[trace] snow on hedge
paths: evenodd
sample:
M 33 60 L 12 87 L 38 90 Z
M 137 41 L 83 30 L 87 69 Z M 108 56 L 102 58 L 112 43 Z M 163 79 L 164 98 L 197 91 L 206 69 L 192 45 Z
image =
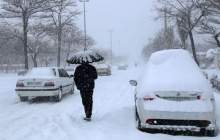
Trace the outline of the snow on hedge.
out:
M 200 70 L 200 69 L 187 51 L 180 49 L 176 49 L 174 50 L 166 50 L 157 52 L 152 54 L 147 65 L 146 66 L 141 77 L 142 80 L 139 81 L 138 92 L 139 93 L 152 93 L 156 91 L 192 91 L 210 93 L 211 89 L 209 84 Z

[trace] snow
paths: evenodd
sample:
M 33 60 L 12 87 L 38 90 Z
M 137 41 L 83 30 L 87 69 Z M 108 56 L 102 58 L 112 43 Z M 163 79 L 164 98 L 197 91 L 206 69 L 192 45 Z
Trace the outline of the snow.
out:
M 48 78 L 56 76 L 54 74 L 54 70 L 53 72 L 52 68 L 44 67 L 37 67 L 39 68 L 34 68 L 29 71 L 23 78 L 25 79 L 26 78 Z
M 206 69 L 204 70 L 203 70 L 208 76 L 209 79 L 217 78 L 218 80 L 220 77 L 220 70 L 218 69 Z
M 1 112 L 0 117 L 0 140 L 45 140 L 89 140 L 87 139 L 96 140 L 147 140 L 145 139 L 154 140 L 199 140 L 204 140 L 208 139 L 215 140 L 219 140 L 220 136 L 213 138 L 205 138 L 186 136 L 171 136 L 163 134 L 150 134 L 139 131 L 135 128 L 134 115 L 134 100 L 133 96 L 134 88 L 129 85 L 128 81 L 131 79 L 135 79 L 139 70 L 135 68 L 124 71 L 119 71 L 113 67 L 112 76 L 104 77 L 100 77 L 96 82 L 96 87 L 94 93 L 94 109 L 93 114 L 94 114 L 92 122 L 85 122 L 83 119 L 83 107 L 81 103 L 81 99 L 78 91 L 73 95 L 66 95 L 61 102 L 57 103 L 45 101 L 29 102 L 21 103 L 16 95 L 14 90 L 15 88 L 16 81 L 19 77 L 14 74 L 7 75 L 3 74 L 0 75 L 0 108 Z M 217 114 L 218 120 L 220 117 L 220 93 L 215 93 L 218 113 Z M 219 119 L 218 121 L 218 126 L 220 126 Z
M 158 91 L 184 91 L 210 93 L 212 92 L 211 88 L 208 82 L 205 78 L 203 74 L 192 58 L 190 54 L 186 51 L 181 49 L 177 49 L 175 50 L 166 50 L 154 53 L 150 58 L 148 63 L 145 67 L 141 76 L 138 87 L 138 93 L 140 93 L 140 95 L 144 95 L 147 91 L 147 93 L 152 93 Z

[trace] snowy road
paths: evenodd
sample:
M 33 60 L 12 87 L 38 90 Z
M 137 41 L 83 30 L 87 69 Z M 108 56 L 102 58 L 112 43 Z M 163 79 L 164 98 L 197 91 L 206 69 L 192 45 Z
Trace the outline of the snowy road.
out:
M 96 88 L 94 94 L 94 103 L 93 118 L 92 122 L 86 122 L 82 119 L 84 115 L 80 97 L 78 91 L 73 95 L 68 95 L 63 98 L 62 102 L 58 103 L 44 101 L 40 102 L 27 103 L 21 103 L 15 94 L 14 90 L 17 77 L 14 75 L 0 75 L 0 119 L 0 140 L 74 140 L 124 140 L 147 140 L 145 139 L 154 140 L 178 140 L 182 139 L 187 140 L 207 140 L 205 139 L 214 140 L 219 140 L 220 136 L 213 138 L 207 138 L 176 136 L 172 136 L 161 134 L 156 134 L 154 135 L 145 133 L 138 131 L 135 127 L 133 112 L 133 96 L 132 87 L 129 86 L 128 81 L 135 75 L 135 71 L 129 70 L 131 71 L 114 71 L 112 76 L 108 77 L 100 77 L 96 82 Z M 217 108 L 218 112 L 217 113 L 218 118 L 220 118 L 220 95 L 216 93 Z M 219 120 L 217 125 L 220 125 Z

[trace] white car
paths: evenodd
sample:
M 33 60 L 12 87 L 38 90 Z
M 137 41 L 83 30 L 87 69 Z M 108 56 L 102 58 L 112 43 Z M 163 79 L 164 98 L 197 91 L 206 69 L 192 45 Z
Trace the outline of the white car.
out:
M 213 93 L 209 83 L 202 73 L 197 65 L 194 61 L 189 53 L 184 50 L 178 49 L 176 50 L 172 50 L 160 51 L 152 54 L 148 62 L 141 75 L 141 79 L 137 81 L 133 80 L 129 81 L 131 85 L 136 86 L 135 91 L 135 110 L 136 124 L 138 129 L 153 133 L 158 132 L 176 132 L 177 134 L 181 134 L 185 132 L 190 132 L 191 135 L 200 135 L 215 136 L 217 128 L 216 126 L 215 107 L 215 101 Z
M 73 94 L 74 92 L 74 84 L 73 77 L 69 76 L 67 72 L 62 68 L 58 68 L 54 67 L 55 68 L 45 67 L 41 67 L 39 68 L 34 68 L 28 72 L 25 76 L 19 79 L 18 80 L 16 86 L 16 93 L 19 97 L 21 101 L 26 101 L 31 97 L 43 97 L 47 96 L 49 97 L 53 97 L 55 101 L 61 101 L 63 94 L 69 93 Z
M 107 76 L 111 75 L 111 66 L 107 64 L 103 63 L 99 64 L 96 64 L 94 65 L 96 69 L 99 76 Z

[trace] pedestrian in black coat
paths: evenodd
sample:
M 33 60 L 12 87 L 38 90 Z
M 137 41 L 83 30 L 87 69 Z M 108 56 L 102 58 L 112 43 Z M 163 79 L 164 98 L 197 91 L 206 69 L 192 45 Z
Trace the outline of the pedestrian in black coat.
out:
M 74 74 L 74 79 L 77 89 L 81 91 L 80 92 L 84 109 L 86 116 L 84 119 L 89 121 L 90 120 L 91 120 L 92 113 L 93 99 L 93 92 L 95 85 L 95 79 L 97 79 L 97 72 L 95 67 L 87 63 L 84 63 L 78 66 L 77 67 Z

